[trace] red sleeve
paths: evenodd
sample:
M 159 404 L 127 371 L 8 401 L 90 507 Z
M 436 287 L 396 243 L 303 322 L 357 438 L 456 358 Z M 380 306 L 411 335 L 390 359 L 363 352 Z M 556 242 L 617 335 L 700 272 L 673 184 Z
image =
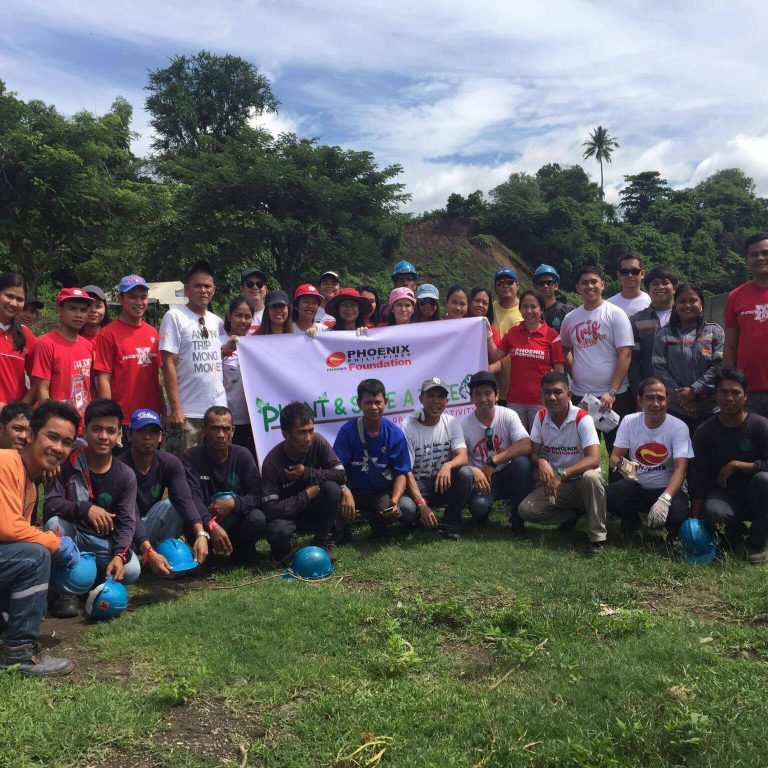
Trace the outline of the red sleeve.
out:
M 53 343 L 49 340 L 44 338 L 37 341 L 33 351 L 30 376 L 44 380 L 51 381 L 54 355 Z
M 565 358 L 559 333 L 550 328 L 549 333 L 551 351 L 550 352 L 552 366 L 556 363 L 565 363 Z
M 23 330 L 25 335 L 26 341 L 25 370 L 27 375 L 31 375 L 31 370 L 35 347 L 37 346 L 38 339 L 34 335 L 26 326 L 23 326 Z
M 726 329 L 738 328 L 738 316 L 734 306 L 735 300 L 736 289 L 729 294 L 726 300 L 724 311 L 724 324 Z
M 502 351 L 506 354 L 510 354 L 511 345 L 510 334 L 512 329 L 510 329 L 500 340 L 496 341 L 497 348 Z M 499 337 L 498 331 L 496 331 L 496 337 Z
M 500 335 L 498 330 L 494 325 L 490 325 L 491 329 L 492 338 L 495 344 L 498 346 L 500 342 Z
M 94 370 L 102 372 L 113 373 L 115 345 L 116 345 L 112 338 L 112 334 L 105 332 L 98 335 L 95 341 L 93 358 L 94 362 Z

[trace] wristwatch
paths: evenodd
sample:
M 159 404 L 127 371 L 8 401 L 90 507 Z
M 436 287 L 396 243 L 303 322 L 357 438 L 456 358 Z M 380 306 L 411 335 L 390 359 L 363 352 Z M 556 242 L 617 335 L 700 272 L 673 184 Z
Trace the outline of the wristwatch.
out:
M 493 457 L 489 456 L 485 461 L 485 464 L 490 467 L 495 468 L 498 466 Z
M 611 397 L 616 398 L 619 393 L 618 390 L 614 389 L 610 389 L 608 392 L 608 393 Z
M 566 471 L 565 469 L 557 469 L 556 472 L 558 476 L 561 480 L 567 480 L 567 476 Z
M 197 531 L 196 533 L 196 537 L 203 537 L 207 539 L 208 540 L 210 540 L 210 535 L 208 532 L 204 531 Z
M 661 496 L 659 498 L 664 500 L 671 503 L 672 497 L 669 493 L 665 492 L 659 495 Z

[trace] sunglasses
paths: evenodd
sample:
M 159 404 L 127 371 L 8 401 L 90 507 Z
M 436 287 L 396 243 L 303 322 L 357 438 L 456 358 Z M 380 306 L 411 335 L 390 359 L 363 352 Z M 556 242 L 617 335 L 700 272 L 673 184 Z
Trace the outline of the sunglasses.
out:
M 494 443 L 493 441 L 494 431 L 492 427 L 485 428 L 485 446 L 487 451 L 494 451 Z
M 248 289 L 252 289 L 255 287 L 261 289 L 265 287 L 266 283 L 262 281 L 247 280 L 244 284 Z
M 641 274 L 642 270 L 638 268 L 623 268 L 619 270 L 619 274 L 624 277 L 631 276 L 637 276 Z
M 438 302 L 436 301 L 438 300 L 430 299 L 419 299 L 418 302 L 420 306 L 429 305 L 436 306 Z
M 539 287 L 550 287 L 554 285 L 555 285 L 555 281 L 551 280 L 548 280 L 544 281 L 539 281 L 535 282 L 535 285 Z
M 497 280 L 495 284 L 498 286 L 502 286 L 505 285 L 509 286 L 514 285 L 517 281 L 510 279 L 499 279 L 501 280 Z
M 206 326 L 204 317 L 200 316 L 198 319 L 198 323 L 200 328 L 200 331 L 202 338 L 207 339 L 209 338 L 209 332 Z

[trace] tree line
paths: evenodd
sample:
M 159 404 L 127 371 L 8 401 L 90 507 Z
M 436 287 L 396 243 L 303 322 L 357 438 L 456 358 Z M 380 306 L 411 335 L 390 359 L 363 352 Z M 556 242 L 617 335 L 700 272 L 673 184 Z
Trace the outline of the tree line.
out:
M 399 181 L 400 165 L 379 166 L 371 152 L 348 150 L 286 132 L 276 137 L 258 125 L 258 117 L 277 111 L 280 105 L 267 79 L 247 60 L 204 52 L 172 58 L 168 67 L 149 72 L 146 105 L 155 134 L 151 155 L 143 159 L 132 153 L 131 105 L 119 96 L 105 115 L 84 111 L 68 117 L 41 101 L 23 101 L 0 80 L 0 268 L 21 272 L 30 287 L 88 282 L 112 286 L 123 273 L 139 272 L 151 280 L 177 279 L 183 265 L 207 257 L 230 280 L 246 265 L 263 267 L 288 289 L 330 267 L 339 270 L 345 283 L 366 280 L 385 287 L 404 227 L 415 218 L 399 211 L 409 196 Z M 610 269 L 617 255 L 629 251 L 641 254 L 651 265 L 662 264 L 698 282 L 707 292 L 723 292 L 745 278 L 740 246 L 751 232 L 768 228 L 767 200 L 756 196 L 753 181 L 737 168 L 719 171 L 691 189 L 673 190 L 656 170 L 628 176 L 618 206 L 605 203 L 601 189 L 580 166 L 551 163 L 532 174 L 515 173 L 489 193 L 451 194 L 444 209 L 430 212 L 468 220 L 476 233 L 492 234 L 534 266 L 542 261 L 555 265 L 569 288 L 568 274 L 585 263 L 597 263 Z M 585 144 L 585 156 L 608 162 L 618 143 L 600 126 Z

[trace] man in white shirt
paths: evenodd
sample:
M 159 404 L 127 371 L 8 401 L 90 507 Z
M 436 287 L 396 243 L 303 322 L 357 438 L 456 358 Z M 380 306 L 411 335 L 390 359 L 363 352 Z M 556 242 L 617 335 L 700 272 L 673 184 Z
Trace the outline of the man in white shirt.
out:
M 449 386 L 438 377 L 432 377 L 422 382 L 419 399 L 423 408 L 412 415 L 404 422 L 403 430 L 408 446 L 412 468 L 407 480 L 408 497 L 402 497 L 400 504 L 402 508 L 415 504 L 416 509 L 407 510 L 412 513 L 418 509 L 422 514 L 430 512 L 434 506 L 446 506 L 442 525 L 438 526 L 438 532 L 450 538 L 457 538 L 461 529 L 462 511 L 467 505 L 474 481 L 472 470 L 468 465 L 467 449 L 459 420 L 444 412 L 448 404 Z
M 339 294 L 340 290 L 340 278 L 337 272 L 331 271 L 326 271 L 321 276 L 318 284 L 318 288 L 324 304 Z M 336 318 L 326 312 L 322 304 L 318 309 L 315 318 L 316 323 L 321 324 L 327 328 L 333 328 L 336 322 Z
M 689 517 L 689 501 L 683 489 L 690 459 L 694 457 L 688 427 L 683 421 L 667 413 L 667 393 L 664 384 L 658 378 L 648 377 L 640 384 L 638 398 L 641 412 L 625 416 L 620 423 L 610 458 L 611 469 L 616 470 L 625 458 L 635 464 L 622 473 L 636 475 L 637 480 L 625 478 L 611 484 L 607 491 L 607 508 L 610 514 L 621 518 L 624 537 L 629 538 L 639 526 L 638 514 L 647 515 L 648 528 L 659 528 L 666 525 L 669 538 L 674 537 L 683 521 Z
M 481 371 L 472 375 L 469 382 L 470 398 L 476 410 L 460 420 L 467 448 L 469 461 L 474 477 L 474 488 L 468 504 L 469 510 L 476 522 L 481 525 L 487 522 L 494 500 L 510 499 L 510 524 L 515 535 L 524 535 L 524 527 L 517 512 L 518 505 L 533 488 L 532 470 L 528 456 L 531 451 L 530 439 L 516 412 L 504 407 L 498 407 L 498 391 L 495 376 L 487 371 Z
M 635 410 L 628 391 L 627 375 L 634 345 L 634 339 L 630 322 L 625 312 L 615 305 L 603 300 L 602 293 L 605 285 L 598 268 L 594 266 L 584 266 L 576 274 L 577 290 L 582 297 L 584 304 L 566 315 L 561 326 L 561 339 L 566 358 L 566 364 L 572 377 L 572 391 L 575 396 L 574 402 L 578 403 L 585 395 L 590 394 L 601 400 L 600 411 L 614 410 L 620 417 Z M 616 430 L 603 433 L 607 451 L 611 450 Z
M 223 382 L 219 334 L 220 318 L 207 310 L 215 292 L 214 272 L 209 262 L 201 260 L 192 265 L 185 275 L 184 289 L 189 303 L 172 307 L 165 315 L 161 323 L 159 348 L 163 359 L 163 374 L 169 405 L 166 439 L 166 449 L 180 457 L 187 449 L 202 443 L 203 417 L 207 409 L 213 405 L 226 406 L 227 402 Z
M 584 554 L 596 554 L 604 545 L 607 537 L 605 487 L 600 471 L 600 455 L 599 440 L 593 419 L 588 413 L 572 404 L 567 377 L 561 373 L 553 371 L 544 376 L 541 381 L 542 399 L 545 406 L 535 417 L 531 433 L 532 452 L 531 459 L 539 486 L 522 501 L 518 509 L 521 519 L 539 524 L 562 524 L 573 520 L 573 511 L 586 513 L 588 517 L 588 544 Z
M 248 268 L 241 273 L 241 285 L 243 297 L 249 301 L 254 309 L 253 326 L 256 330 L 261 325 L 264 309 L 264 302 L 266 294 L 269 288 L 266 274 L 262 270 L 255 268 Z
M 621 292 L 610 297 L 608 301 L 621 308 L 630 317 L 649 306 L 651 302 L 650 296 L 641 289 L 642 282 L 645 274 L 642 261 L 637 255 L 629 253 L 619 257 L 617 265 L 617 276 L 622 287 Z

